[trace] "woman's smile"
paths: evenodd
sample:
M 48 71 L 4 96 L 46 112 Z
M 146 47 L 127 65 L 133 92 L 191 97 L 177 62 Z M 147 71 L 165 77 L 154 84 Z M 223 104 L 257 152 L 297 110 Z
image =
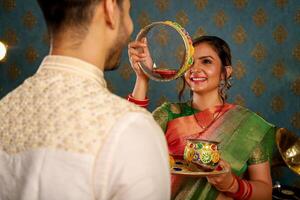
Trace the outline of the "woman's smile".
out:
M 200 75 L 200 76 L 196 74 L 192 74 L 190 77 L 190 80 L 193 82 L 197 83 L 198 82 L 202 82 L 207 81 L 207 77 L 202 75 Z

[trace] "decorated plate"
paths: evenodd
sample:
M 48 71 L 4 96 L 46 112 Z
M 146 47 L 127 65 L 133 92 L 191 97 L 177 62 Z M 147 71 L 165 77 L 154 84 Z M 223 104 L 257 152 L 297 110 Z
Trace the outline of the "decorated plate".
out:
M 175 162 L 173 166 L 171 168 L 171 174 L 175 175 L 179 175 L 195 177 L 203 177 L 211 175 L 217 175 L 221 174 L 229 172 L 227 171 L 229 170 L 222 169 L 220 170 L 206 171 L 196 168 L 198 169 L 194 168 L 193 169 L 189 168 L 184 160 L 175 160 Z
M 184 75 L 185 72 L 190 68 L 193 63 L 193 59 L 194 49 L 192 40 L 187 31 L 180 25 L 176 22 L 170 21 L 156 21 L 158 22 L 153 22 L 142 28 L 136 37 L 136 41 L 140 41 L 146 38 L 147 40 L 147 48 L 143 48 L 137 49 L 139 52 L 143 52 L 147 49 L 147 55 L 145 61 L 138 62 L 138 64 L 146 75 L 150 78 L 156 81 L 160 81 L 164 82 L 174 80 Z M 174 51 L 179 52 L 174 55 Z M 152 62 L 152 68 L 150 65 Z M 157 63 L 157 66 L 153 64 Z

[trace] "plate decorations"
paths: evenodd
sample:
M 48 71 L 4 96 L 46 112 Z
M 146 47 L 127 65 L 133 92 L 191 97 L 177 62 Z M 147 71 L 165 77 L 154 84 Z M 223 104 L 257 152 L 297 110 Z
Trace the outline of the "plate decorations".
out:
M 194 167 L 194 165 L 199 168 L 201 169 L 201 168 L 205 170 L 214 170 L 218 164 L 218 163 L 220 159 L 220 154 L 218 150 L 217 142 L 195 139 L 191 139 L 187 141 L 187 142 L 184 153 L 184 158 L 188 164 L 189 166 Z

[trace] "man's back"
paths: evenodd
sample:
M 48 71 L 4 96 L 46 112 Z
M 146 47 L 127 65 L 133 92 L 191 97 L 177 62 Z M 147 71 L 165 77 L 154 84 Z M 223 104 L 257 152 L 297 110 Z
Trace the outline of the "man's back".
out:
M 156 178 L 161 183 L 166 183 L 160 186 L 165 192 L 167 198 L 169 194 L 169 185 L 167 153 L 163 136 L 161 131 L 147 112 L 110 93 L 107 89 L 102 72 L 92 65 L 74 58 L 59 56 L 50 56 L 44 61 L 37 74 L 27 80 L 18 88 L 0 101 L 0 186 L 0 199 L 65 199 L 134 199 L 130 190 L 136 191 L 137 197 L 155 199 L 154 191 L 158 187 Z M 139 131 L 140 127 L 147 129 Z M 120 196 L 120 190 L 124 195 Z

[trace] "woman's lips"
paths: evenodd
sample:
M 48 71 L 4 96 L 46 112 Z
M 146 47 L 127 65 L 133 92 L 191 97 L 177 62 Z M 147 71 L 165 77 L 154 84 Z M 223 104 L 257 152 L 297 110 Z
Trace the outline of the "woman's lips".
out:
M 205 77 L 191 77 L 190 80 L 194 82 L 203 82 L 207 80 L 207 78 Z

